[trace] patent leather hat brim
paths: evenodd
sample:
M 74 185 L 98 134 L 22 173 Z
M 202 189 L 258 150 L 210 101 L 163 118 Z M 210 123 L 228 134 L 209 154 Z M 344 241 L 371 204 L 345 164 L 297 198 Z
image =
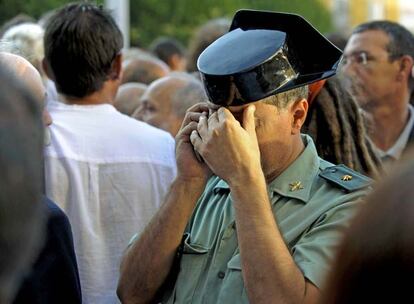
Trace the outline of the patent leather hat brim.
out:
M 281 13 L 245 10 L 236 13 L 229 33 L 218 39 L 201 54 L 198 61 L 198 67 L 209 98 L 213 103 L 226 106 L 233 105 L 240 105 L 256 101 L 266 97 L 333 76 L 335 74 L 341 58 L 342 52 L 338 49 L 324 37 L 304 19 L 297 15 Z

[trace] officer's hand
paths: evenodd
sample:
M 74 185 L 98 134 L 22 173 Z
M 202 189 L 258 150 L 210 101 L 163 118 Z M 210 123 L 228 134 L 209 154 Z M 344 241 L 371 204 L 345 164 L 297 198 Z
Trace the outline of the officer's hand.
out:
M 197 129 L 198 122 L 201 116 L 207 116 L 209 112 L 209 105 L 206 103 L 200 103 L 193 106 L 187 110 L 186 114 L 181 127 L 175 138 L 176 142 L 177 175 L 176 176 L 185 180 L 200 179 L 207 181 L 212 173 L 211 171 L 201 158 L 197 156 L 191 143 L 190 138 L 192 131 Z
M 191 140 L 196 150 L 215 174 L 219 176 L 231 185 L 241 184 L 259 172 L 261 172 L 260 155 L 255 128 L 255 120 L 254 116 L 255 110 L 255 105 L 250 105 L 243 109 L 243 114 L 242 125 L 237 121 L 231 112 L 227 109 L 222 107 L 208 117 L 201 116 L 198 123 L 197 130 L 192 131 L 191 136 Z

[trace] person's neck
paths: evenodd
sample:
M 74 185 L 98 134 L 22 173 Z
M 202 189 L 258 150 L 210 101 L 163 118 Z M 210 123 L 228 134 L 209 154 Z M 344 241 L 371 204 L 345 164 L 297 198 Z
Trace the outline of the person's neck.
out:
M 83 105 L 94 105 L 109 104 L 113 104 L 117 89 L 107 83 L 105 83 L 101 89 L 91 94 L 81 98 L 77 98 L 68 96 L 63 96 L 63 101 L 68 104 Z
M 269 168 L 263 167 L 263 171 L 265 175 L 266 183 L 270 183 L 281 174 L 298 158 L 305 148 L 301 135 L 299 134 L 300 135 L 296 136 L 292 145 L 292 148 L 285 161 L 283 161 L 284 165 L 280 166 L 280 163 L 276 164 L 273 168 Z M 262 163 L 265 164 L 267 163 L 272 164 L 272 162 L 265 162 L 267 161 L 262 159 Z M 267 156 L 262 154 L 262 158 Z M 268 155 L 268 157 L 272 157 L 272 155 Z
M 409 114 L 408 101 L 404 102 L 393 102 L 393 100 L 387 100 L 389 101 L 379 105 L 368 110 L 373 122 L 373 126 L 369 136 L 377 147 L 383 151 L 389 150 L 396 142 L 407 124 Z

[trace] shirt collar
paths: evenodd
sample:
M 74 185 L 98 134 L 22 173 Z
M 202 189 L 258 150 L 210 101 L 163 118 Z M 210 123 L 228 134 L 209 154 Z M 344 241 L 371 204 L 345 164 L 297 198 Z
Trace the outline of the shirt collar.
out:
M 378 149 L 379 154 L 381 158 L 393 158 L 394 160 L 398 160 L 401 156 L 404 150 L 407 145 L 410 135 L 412 129 L 414 125 L 414 110 L 413 106 L 409 104 L 408 106 L 409 112 L 409 118 L 405 127 L 395 143 L 391 148 L 386 151 L 381 151 L 383 150 Z
M 305 145 L 305 148 L 296 160 L 284 171 L 268 185 L 268 191 L 271 197 L 276 193 L 282 196 L 301 200 L 305 203 L 309 200 L 312 184 L 314 179 L 319 172 L 320 161 L 314 144 L 311 138 L 307 135 L 302 135 L 302 139 Z M 214 187 L 213 191 L 216 193 L 221 189 L 229 189 L 229 185 L 224 180 L 220 180 Z
M 93 111 L 94 113 L 103 112 L 103 113 L 108 112 L 117 112 L 113 105 L 105 103 L 102 104 L 90 105 L 68 104 L 58 100 L 52 100 L 54 101 L 49 101 L 47 105 L 48 109 L 58 109 L 65 110 L 82 112 L 86 112 Z

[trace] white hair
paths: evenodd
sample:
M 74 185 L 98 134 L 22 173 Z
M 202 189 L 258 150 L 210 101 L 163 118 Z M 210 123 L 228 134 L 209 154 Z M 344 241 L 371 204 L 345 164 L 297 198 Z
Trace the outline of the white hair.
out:
M 35 66 L 39 71 L 44 55 L 43 39 L 44 33 L 44 29 L 40 25 L 33 23 L 24 23 L 12 27 L 4 33 L 3 38 L 4 43 L 10 43 L 17 52 L 12 52 L 26 58 L 33 66 Z

